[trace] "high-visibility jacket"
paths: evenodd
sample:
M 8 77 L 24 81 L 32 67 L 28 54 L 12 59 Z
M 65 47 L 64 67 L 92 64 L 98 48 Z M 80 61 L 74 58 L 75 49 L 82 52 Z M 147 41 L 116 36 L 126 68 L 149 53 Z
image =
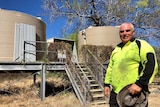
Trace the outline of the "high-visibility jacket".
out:
M 147 42 L 143 40 L 138 40 L 134 39 L 130 41 L 129 41 L 125 44 L 121 43 L 116 46 L 111 55 L 109 64 L 106 72 L 104 84 L 110 84 L 112 87 L 115 93 L 118 93 L 121 89 L 127 85 L 135 83 L 143 89 L 143 86 L 147 85 L 152 82 L 155 75 L 158 71 L 158 66 L 156 57 L 155 52 L 151 45 L 147 43 Z M 140 45 L 140 46 L 138 45 L 136 41 L 139 41 Z

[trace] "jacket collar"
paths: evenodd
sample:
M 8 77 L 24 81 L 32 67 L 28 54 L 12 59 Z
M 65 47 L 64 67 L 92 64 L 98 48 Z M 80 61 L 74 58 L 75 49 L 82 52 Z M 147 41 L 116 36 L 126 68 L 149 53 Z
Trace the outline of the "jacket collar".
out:
M 117 46 L 122 48 L 125 44 L 122 42 L 117 45 Z M 133 38 L 129 41 L 132 42 L 136 39 L 134 38 Z M 127 41 L 127 43 L 128 43 L 128 42 Z

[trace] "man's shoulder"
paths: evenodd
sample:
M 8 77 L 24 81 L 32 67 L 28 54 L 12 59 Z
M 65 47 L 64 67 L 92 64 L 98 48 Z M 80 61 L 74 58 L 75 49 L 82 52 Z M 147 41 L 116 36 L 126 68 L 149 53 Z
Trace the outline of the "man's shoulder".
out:
M 140 45 L 140 49 L 143 50 L 150 51 L 154 51 L 153 47 L 146 41 L 141 39 L 136 39 L 136 41 L 138 41 Z M 138 44 L 137 43 L 137 45 L 138 45 Z
M 143 45 L 144 43 L 144 45 L 148 45 L 151 46 L 146 40 L 138 39 L 135 40 L 139 42 Z

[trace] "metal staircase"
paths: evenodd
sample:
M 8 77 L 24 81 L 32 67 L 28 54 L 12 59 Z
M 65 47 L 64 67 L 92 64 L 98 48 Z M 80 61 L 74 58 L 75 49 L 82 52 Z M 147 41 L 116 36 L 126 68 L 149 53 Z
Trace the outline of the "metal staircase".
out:
M 77 97 L 79 100 L 83 105 L 87 105 L 89 104 L 94 105 L 107 104 L 107 101 L 104 96 L 103 92 L 103 88 L 102 81 L 99 81 L 99 76 L 101 80 L 103 80 L 103 76 L 100 77 L 100 75 L 96 73 L 94 72 L 96 71 L 91 70 L 89 66 L 84 63 L 78 63 L 73 61 L 69 58 L 70 59 L 66 61 L 65 70 L 68 76 L 70 81 L 71 81 L 72 85 Z M 99 72 L 101 72 L 100 70 Z
M 82 63 L 78 64 L 77 63 L 76 68 L 77 70 L 80 75 L 81 78 L 83 78 L 81 79 L 86 78 L 85 81 L 86 79 L 86 83 L 88 83 L 86 89 L 87 87 L 90 96 L 88 96 L 89 98 L 89 102 L 93 105 L 106 104 L 106 99 L 104 98 L 103 89 L 97 80 L 95 75 L 93 73 L 89 68 L 89 67 Z
M 73 66 L 72 67 L 67 64 L 66 65 L 66 72 L 68 76 L 70 81 L 71 81 L 73 88 L 78 98 L 83 105 L 91 104 L 93 105 L 102 104 L 106 104 L 106 101 L 103 94 L 103 90 L 100 85 L 97 81 L 94 75 L 92 75 L 91 71 L 83 64 L 76 64 Z

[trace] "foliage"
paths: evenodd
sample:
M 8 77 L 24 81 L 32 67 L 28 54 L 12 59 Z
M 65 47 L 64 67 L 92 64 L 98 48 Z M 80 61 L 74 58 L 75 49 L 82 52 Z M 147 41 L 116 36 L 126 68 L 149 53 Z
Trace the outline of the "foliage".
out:
M 137 5 L 143 8 L 146 8 L 148 5 L 149 0 L 139 0 L 141 1 L 137 2 Z
M 62 78 L 64 76 L 64 72 L 63 71 L 57 72 L 59 71 L 55 72 L 52 72 L 46 73 L 45 77 L 46 75 L 46 78 Z
M 101 46 L 89 45 L 86 45 L 82 46 L 79 52 L 79 54 L 80 58 L 83 58 L 79 60 L 83 61 L 82 62 L 87 59 L 87 60 L 92 60 L 91 56 L 90 55 L 86 50 L 86 49 L 90 50 L 95 57 L 99 59 L 98 60 L 102 63 L 107 63 L 110 57 L 112 50 L 113 52 L 113 47 L 109 46 Z M 91 62 L 93 61 L 89 61 Z
M 156 53 L 157 61 L 158 59 L 159 69 L 158 67 L 159 71 L 158 74 L 160 77 L 160 48 L 154 47 Z
M 75 41 L 77 50 L 78 50 L 78 31 L 76 31 L 76 32 L 71 34 L 66 37 L 67 38 L 71 40 L 74 40 Z
M 158 66 L 159 72 L 158 70 L 157 76 L 160 76 L 160 48 L 154 47 L 156 54 L 156 56 L 158 61 L 159 67 Z
M 160 69 L 156 75 L 158 77 L 160 77 Z
M 113 26 L 118 25 L 125 21 L 133 23 L 136 29 L 136 33 L 137 37 L 145 39 L 149 41 L 152 40 L 158 40 L 156 41 L 156 45 L 160 45 L 158 41 L 160 40 L 160 16 L 159 18 L 160 12 L 160 0 L 43 0 L 43 8 L 47 11 L 44 13 L 48 13 L 50 20 L 56 21 L 57 19 L 61 19 L 61 18 L 66 20 L 66 25 L 63 30 L 63 34 L 67 31 L 73 32 L 76 30 L 80 30 L 84 29 L 89 26 L 104 26 L 102 25 Z
M 63 59 L 59 59 L 58 56 L 58 51 L 62 53 L 60 54 L 63 54 L 67 56 L 71 55 L 71 49 L 72 49 L 70 44 L 63 42 L 56 42 L 54 43 L 50 43 L 48 47 L 48 52 L 49 50 L 48 55 L 48 60 L 50 61 L 54 61 L 65 60 Z
M 75 41 L 78 41 L 78 31 L 76 31 L 76 32 L 71 34 L 67 36 L 67 38 Z
M 155 50 L 158 61 L 160 64 L 160 48 L 154 47 L 154 51 Z
M 46 56 L 47 56 L 46 48 L 47 44 L 47 43 L 42 42 L 44 43 L 41 42 L 37 42 L 36 45 L 36 52 L 37 50 L 36 55 L 36 59 L 37 61 L 48 62 L 48 60 Z

